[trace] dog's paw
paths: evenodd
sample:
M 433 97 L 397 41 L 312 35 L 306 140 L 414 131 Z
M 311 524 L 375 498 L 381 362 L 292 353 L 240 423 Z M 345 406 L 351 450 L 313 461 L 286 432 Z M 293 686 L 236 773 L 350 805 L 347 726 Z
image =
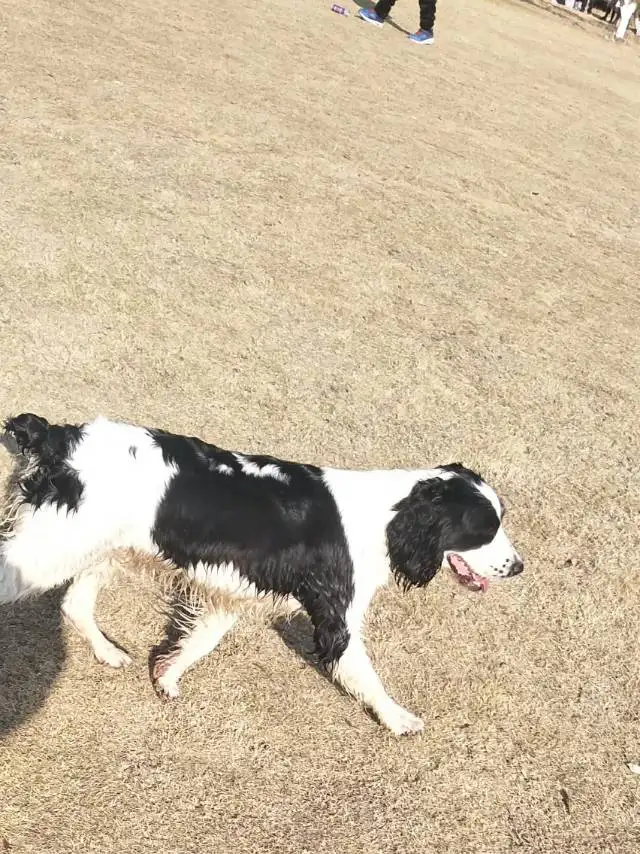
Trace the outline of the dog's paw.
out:
M 160 655 L 154 660 L 151 672 L 151 678 L 154 683 L 166 676 L 173 665 L 177 657 L 178 653 L 174 651 L 167 654 Z
M 173 676 L 170 671 L 176 657 L 176 653 L 158 656 L 153 665 L 151 674 L 153 686 L 158 696 L 168 699 L 176 699 L 179 695 L 178 680 Z
M 406 735 L 419 733 L 423 731 L 424 727 L 424 723 L 421 719 L 395 703 L 390 709 L 386 710 L 384 716 L 381 717 L 381 721 L 396 735 Z
M 95 656 L 98 662 L 102 663 L 117 669 L 123 668 L 130 664 L 132 660 L 124 651 L 112 644 L 105 644 L 94 650 Z
M 161 676 L 154 680 L 154 689 L 159 696 L 168 699 L 176 699 L 180 693 L 177 681 L 171 679 L 165 676 Z

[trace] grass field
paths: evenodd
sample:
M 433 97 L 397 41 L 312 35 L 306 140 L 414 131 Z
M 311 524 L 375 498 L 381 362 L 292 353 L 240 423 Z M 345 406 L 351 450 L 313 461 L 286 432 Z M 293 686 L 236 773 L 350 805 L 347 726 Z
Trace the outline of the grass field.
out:
M 16 854 L 259 854 L 601 854 L 631 854 L 640 848 L 639 779 L 624 764 L 640 758 L 639 347 L 640 194 L 638 185 L 640 49 L 633 35 L 617 46 L 603 26 L 526 3 L 492 0 L 441 0 L 434 48 L 410 47 L 401 31 L 331 14 L 329 0 L 250 2 L 41 0 L 21 3 L 0 1 L 0 414 L 32 410 L 56 421 L 107 415 L 196 434 L 227 447 L 340 466 L 425 466 L 459 459 L 479 468 L 509 504 L 508 531 L 528 564 L 522 577 L 474 597 L 443 574 L 426 590 L 404 595 L 392 587 L 378 598 L 367 630 L 372 658 L 395 699 L 427 720 L 423 737 L 396 740 L 302 660 L 311 635 L 304 624 L 288 643 L 266 623 L 246 621 L 184 680 L 182 698 L 172 705 L 157 701 L 148 681 L 147 656 L 163 628 L 151 597 L 127 585 L 111 588 L 100 603 L 99 620 L 136 658 L 126 673 L 104 670 L 59 619 L 56 595 L 0 611 L 0 851 Z M 399 29 L 417 28 L 417 3 L 399 0 L 394 17 Z M 0 475 L 9 473 L 9 456 L 0 448 Z

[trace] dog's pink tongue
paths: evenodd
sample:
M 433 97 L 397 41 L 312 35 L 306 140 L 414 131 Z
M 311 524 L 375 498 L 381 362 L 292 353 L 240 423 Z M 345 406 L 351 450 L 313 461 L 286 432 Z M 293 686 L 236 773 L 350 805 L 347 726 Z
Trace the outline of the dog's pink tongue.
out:
M 450 559 L 453 564 L 457 574 L 458 580 L 460 583 L 474 589 L 484 592 L 488 589 L 489 583 L 488 579 L 473 572 L 463 559 L 454 554 Z
M 489 581 L 487 578 L 473 574 L 473 578 L 475 582 L 479 585 L 483 593 L 487 591 L 489 585 Z

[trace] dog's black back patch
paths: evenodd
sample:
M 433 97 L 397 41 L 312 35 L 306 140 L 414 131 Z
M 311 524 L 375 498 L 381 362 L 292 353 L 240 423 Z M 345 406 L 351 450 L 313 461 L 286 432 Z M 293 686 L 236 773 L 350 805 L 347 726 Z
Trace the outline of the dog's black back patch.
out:
M 340 657 L 349 640 L 344 617 L 354 594 L 353 567 L 340 515 L 333 496 L 323 480 L 321 469 L 258 455 L 237 455 L 199 440 L 151 430 L 151 435 L 162 451 L 165 461 L 176 466 L 177 472 L 170 482 L 158 509 L 152 536 L 162 554 L 184 569 L 201 563 L 213 567 L 231 564 L 236 571 L 261 592 L 295 596 L 310 614 L 316 628 L 316 645 L 321 658 L 328 662 Z M 247 464 L 261 470 L 268 466 L 275 466 L 275 476 L 247 473 Z

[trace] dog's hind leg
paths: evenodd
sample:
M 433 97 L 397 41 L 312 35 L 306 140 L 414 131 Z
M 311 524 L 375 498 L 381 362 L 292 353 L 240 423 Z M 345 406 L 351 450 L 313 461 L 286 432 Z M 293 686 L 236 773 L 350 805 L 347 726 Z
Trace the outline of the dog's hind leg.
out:
M 191 618 L 187 629 L 179 640 L 169 652 L 158 657 L 153 666 L 152 675 L 154 686 L 158 693 L 169 698 L 176 698 L 179 694 L 178 682 L 187 669 L 212 651 L 237 621 L 239 615 L 219 610 L 206 612 L 202 611 Z
M 131 662 L 130 657 L 107 638 L 98 627 L 95 617 L 95 607 L 98 594 L 106 583 L 111 573 L 110 561 L 106 559 L 95 566 L 81 572 L 76 576 L 65 594 L 62 604 L 62 612 L 79 634 L 88 641 L 97 660 L 116 668 L 122 668 Z

